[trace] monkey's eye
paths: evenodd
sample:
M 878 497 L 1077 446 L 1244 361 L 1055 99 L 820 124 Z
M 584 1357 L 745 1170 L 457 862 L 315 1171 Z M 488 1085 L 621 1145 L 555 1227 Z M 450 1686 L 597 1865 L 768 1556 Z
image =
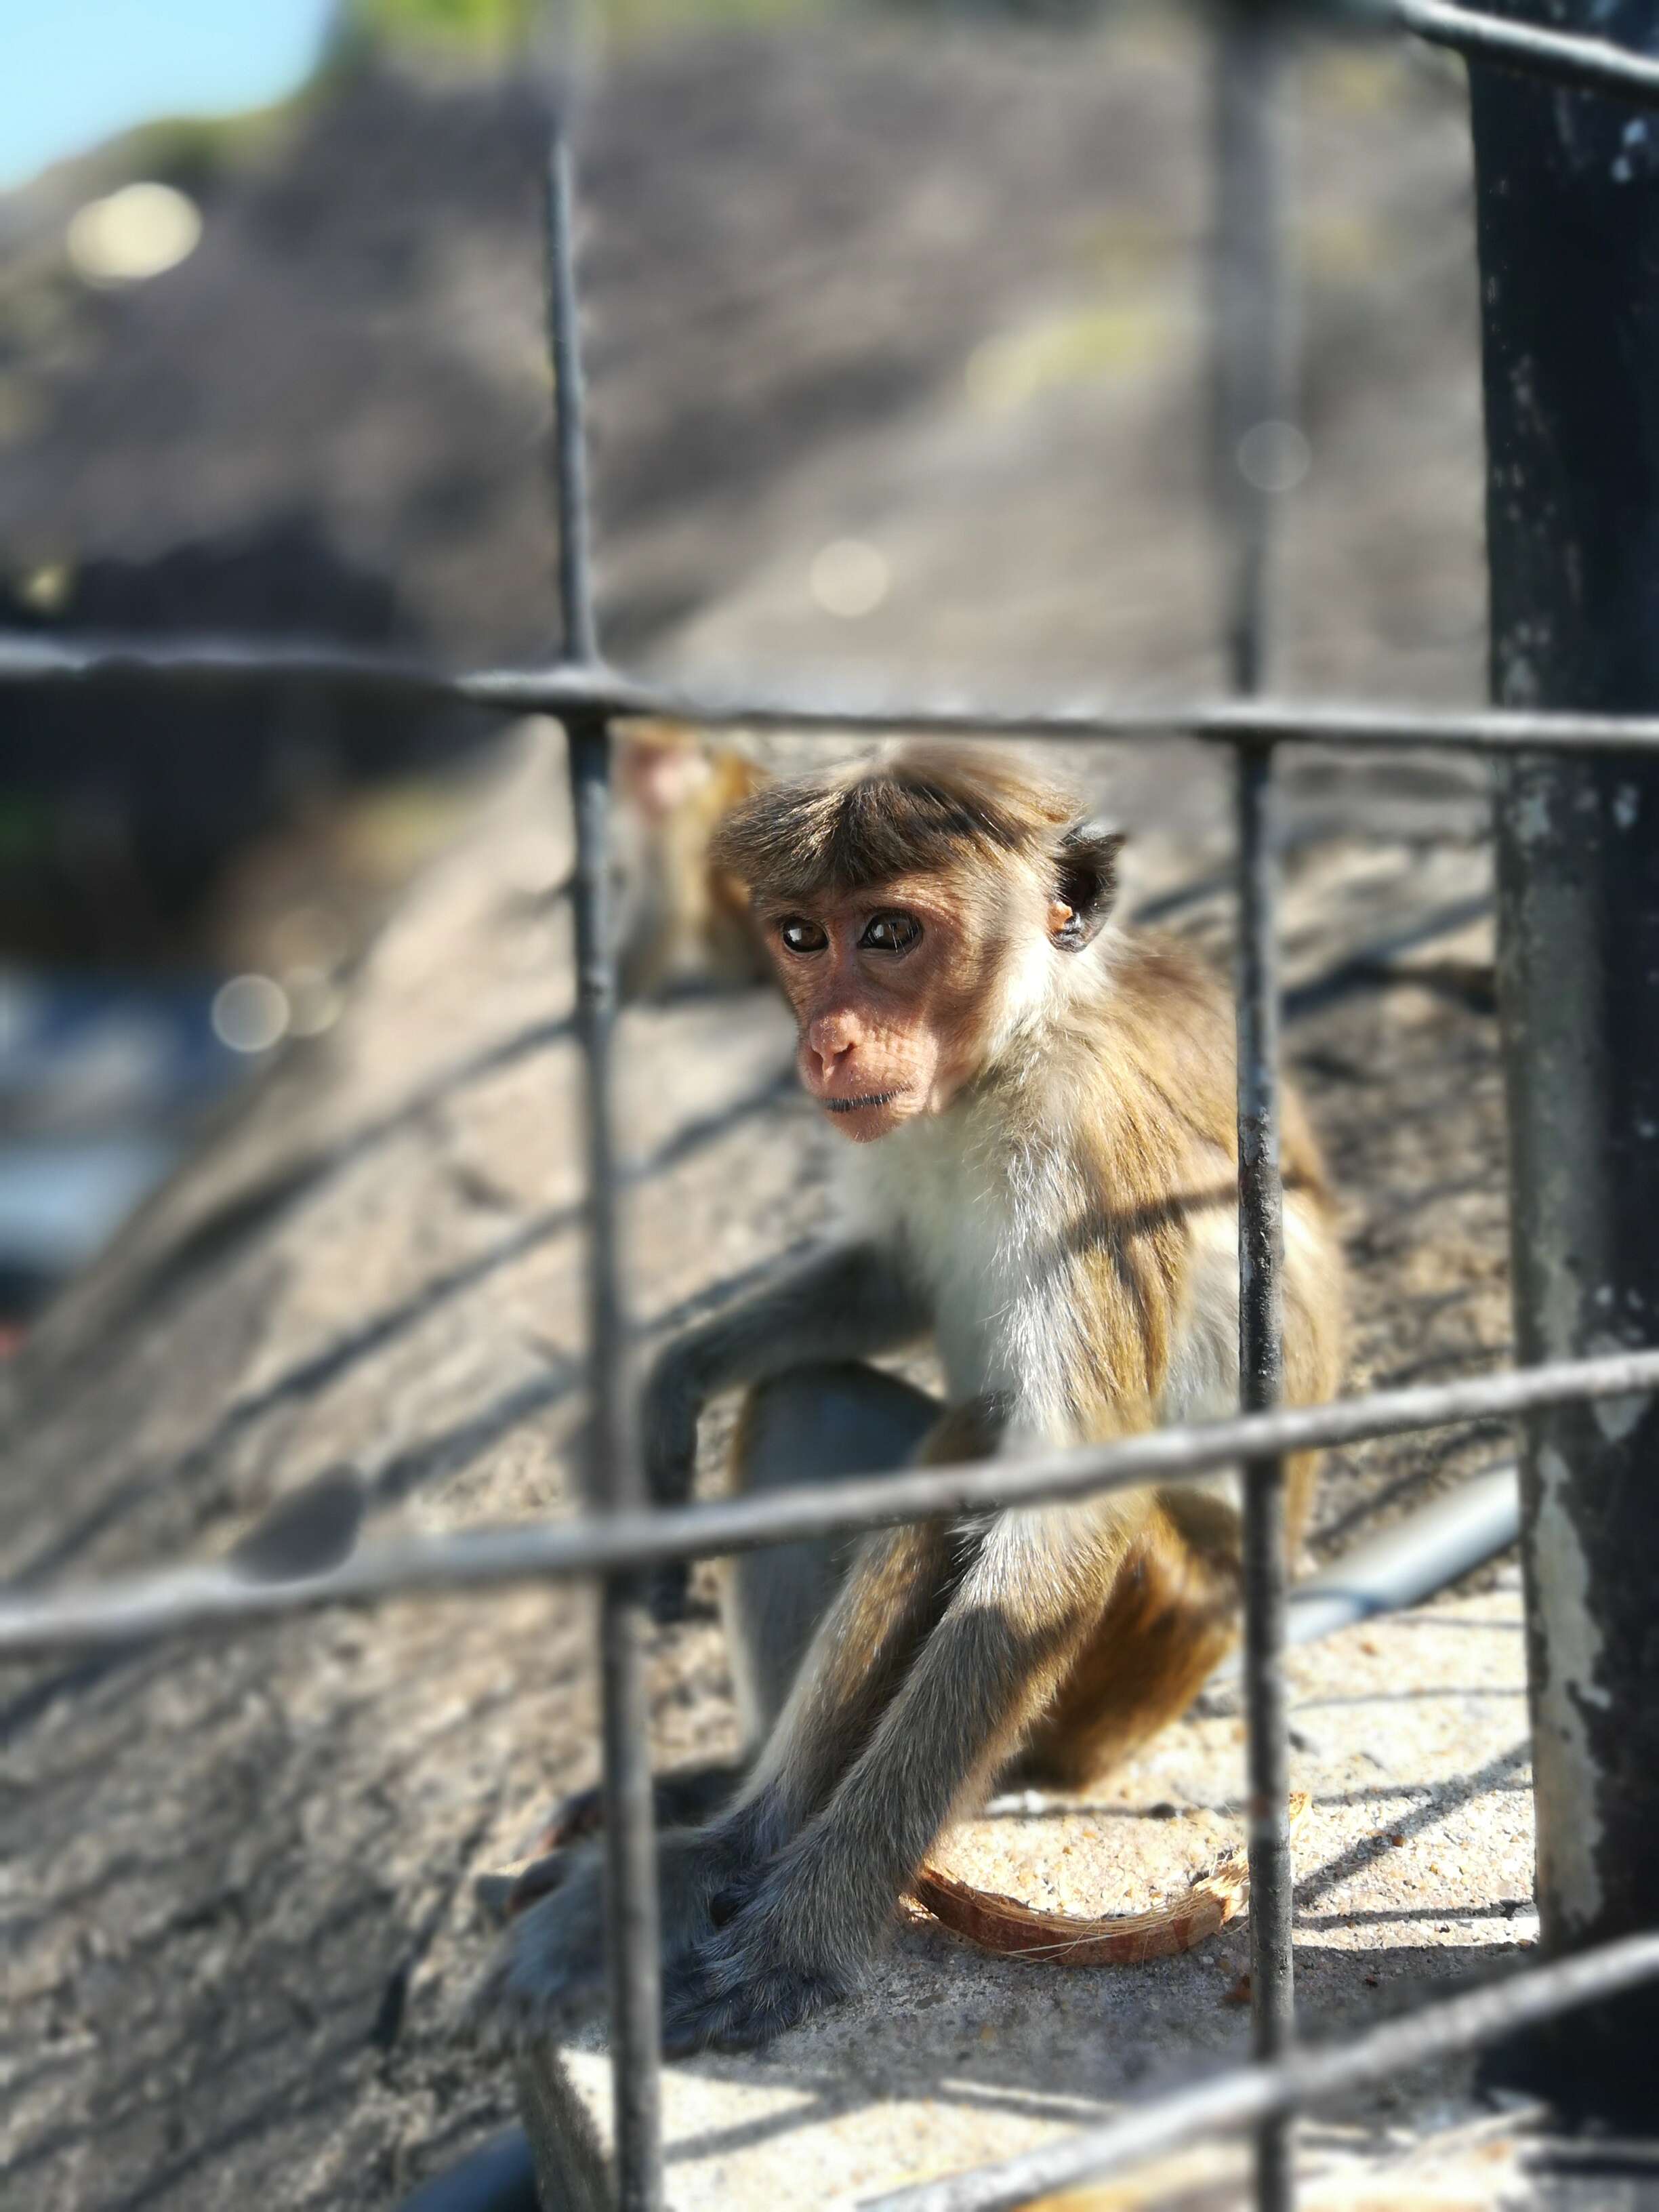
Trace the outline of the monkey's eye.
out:
M 923 932 L 921 922 L 913 915 L 897 911 L 880 914 L 872 918 L 860 940 L 860 947 L 897 954 L 908 951 L 920 940 Z
M 779 935 L 786 950 L 793 955 L 803 956 L 821 952 L 827 947 L 827 934 L 819 924 L 801 917 L 792 917 L 778 925 Z

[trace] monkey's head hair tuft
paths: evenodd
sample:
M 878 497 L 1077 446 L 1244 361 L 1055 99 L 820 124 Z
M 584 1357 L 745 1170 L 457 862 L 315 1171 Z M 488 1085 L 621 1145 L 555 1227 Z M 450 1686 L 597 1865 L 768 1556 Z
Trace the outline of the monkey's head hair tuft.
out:
M 767 786 L 738 805 L 715 829 L 710 858 L 763 898 L 805 901 L 858 891 L 919 874 L 954 873 L 984 864 L 1025 863 L 1035 869 L 1074 915 L 1057 941 L 1073 950 L 1087 942 L 1110 910 L 1116 890 L 1116 856 L 1123 838 L 1090 820 L 1073 792 L 1037 775 L 1014 756 L 979 745 L 933 742 L 908 744 L 819 775 Z

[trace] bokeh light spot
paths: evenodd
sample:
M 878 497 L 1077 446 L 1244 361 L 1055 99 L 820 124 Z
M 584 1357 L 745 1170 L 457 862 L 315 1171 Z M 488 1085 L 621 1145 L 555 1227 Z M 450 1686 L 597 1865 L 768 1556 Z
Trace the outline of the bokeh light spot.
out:
M 1254 425 L 1240 440 L 1237 457 L 1240 472 L 1255 489 L 1270 494 L 1282 494 L 1295 489 L 1306 477 L 1311 465 L 1311 451 L 1306 438 L 1296 424 L 1269 419 Z
M 319 1036 L 335 1024 L 342 1008 L 342 996 L 325 970 L 316 966 L 299 966 L 284 974 L 283 987 L 289 1006 L 289 1032 L 298 1037 Z
M 849 538 L 834 540 L 821 548 L 812 561 L 809 583 L 813 599 L 824 611 L 842 619 L 856 619 L 872 612 L 887 596 L 890 580 L 890 563 L 878 548 L 862 540 Z
M 216 992 L 211 1006 L 211 1021 L 215 1033 L 226 1047 L 239 1053 L 257 1054 L 270 1050 L 287 1033 L 291 1020 L 289 997 L 277 982 L 268 975 L 249 973 L 228 980 Z
M 194 201 L 171 185 L 152 181 L 134 183 L 82 206 L 70 220 L 65 240 L 70 258 L 78 274 L 94 284 L 118 284 L 142 281 L 159 275 L 184 261 L 197 246 L 202 232 L 202 218 Z

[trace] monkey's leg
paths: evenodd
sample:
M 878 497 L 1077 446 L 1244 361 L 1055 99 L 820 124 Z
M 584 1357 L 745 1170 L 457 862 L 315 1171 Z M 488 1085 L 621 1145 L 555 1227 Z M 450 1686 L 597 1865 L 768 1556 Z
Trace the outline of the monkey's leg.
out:
M 1148 1503 L 1131 1496 L 1078 1507 L 1001 1514 L 992 1524 L 860 1753 L 821 1809 L 768 1866 L 737 1911 L 669 1978 L 665 2029 L 672 2048 L 763 2041 L 842 1995 L 880 1940 L 898 1896 L 955 1808 L 975 1797 L 1048 1703 L 1097 1619 L 1103 1601 L 1139 1535 Z M 777 1734 L 786 1735 L 799 1710 L 793 1702 Z
M 1232 1504 L 1206 1490 L 1164 1493 L 1130 1555 L 1097 1626 L 1082 1647 L 1011 1771 L 1011 1780 L 1075 1790 L 1108 1772 L 1184 1711 L 1237 1639 L 1242 1593 L 1239 1520 Z M 1318 1455 L 1306 1453 L 1292 1458 L 1286 1469 L 1288 1541 L 1293 1557 L 1311 1501 Z
M 737 1489 L 755 1493 L 882 1472 L 908 1463 L 939 1418 L 939 1407 L 927 1393 L 875 1370 L 854 1363 L 804 1366 L 757 1386 L 744 1401 L 733 1443 L 732 1471 Z M 721 1563 L 721 1601 L 745 1747 L 751 1754 L 763 1742 L 781 1713 L 808 1647 L 845 1582 L 858 1545 L 854 1538 L 840 1538 L 772 1546 Z
M 1184 1527 L 1159 1504 L 1136 1543 L 1095 1631 L 1085 1642 L 1012 1769 L 1011 1779 L 1064 1789 L 1077 1788 L 1109 1770 L 1184 1710 L 1237 1636 L 1240 1582 L 1237 1514 L 1221 1499 L 1195 1495 L 1193 1505 L 1210 1509 L 1213 1526 Z

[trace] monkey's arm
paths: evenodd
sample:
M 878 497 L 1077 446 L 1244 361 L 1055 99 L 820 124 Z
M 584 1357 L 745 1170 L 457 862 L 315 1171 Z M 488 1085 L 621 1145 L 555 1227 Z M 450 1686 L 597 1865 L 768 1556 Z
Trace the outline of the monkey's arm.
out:
M 643 1399 L 642 1439 L 647 1479 L 657 1504 L 680 1504 L 690 1493 L 699 1416 L 710 1400 L 729 1388 L 753 1385 L 804 1364 L 860 1359 L 915 1340 L 931 1327 L 931 1315 L 893 1253 L 870 1242 L 833 1248 L 738 1305 L 670 1342 L 655 1358 L 647 1377 Z

